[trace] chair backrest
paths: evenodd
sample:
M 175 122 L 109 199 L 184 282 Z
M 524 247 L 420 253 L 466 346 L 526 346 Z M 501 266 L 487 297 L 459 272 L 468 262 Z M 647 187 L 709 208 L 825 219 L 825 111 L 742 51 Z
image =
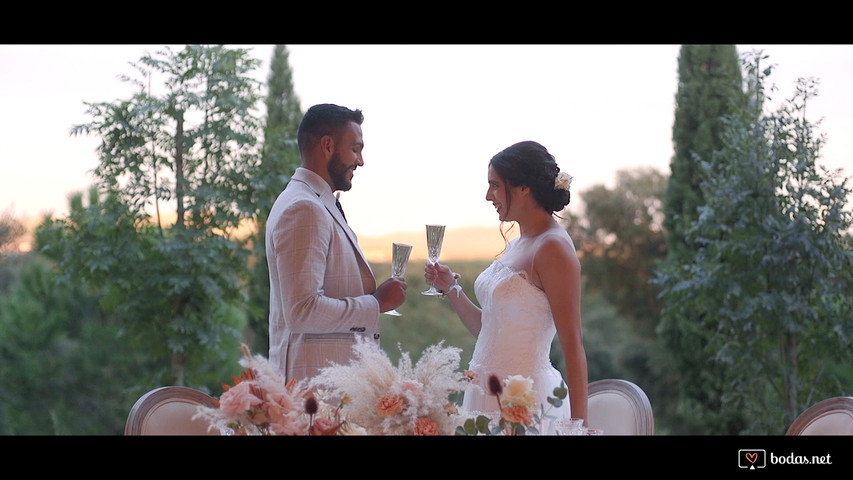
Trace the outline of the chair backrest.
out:
M 622 379 L 603 379 L 588 383 L 588 427 L 603 429 L 605 435 L 654 435 L 654 418 L 652 408 L 648 397 L 642 389 L 632 382 Z
M 804 410 L 794 421 L 787 431 L 785 435 L 853 435 L 853 397 L 841 396 L 825 399 Z
M 156 388 L 146 393 L 137 400 L 130 411 L 126 422 L 125 435 L 220 435 L 219 430 L 208 431 L 208 422 L 203 419 L 192 419 L 198 410 L 198 406 L 218 407 L 218 400 L 203 392 L 192 388 L 181 386 L 166 386 Z

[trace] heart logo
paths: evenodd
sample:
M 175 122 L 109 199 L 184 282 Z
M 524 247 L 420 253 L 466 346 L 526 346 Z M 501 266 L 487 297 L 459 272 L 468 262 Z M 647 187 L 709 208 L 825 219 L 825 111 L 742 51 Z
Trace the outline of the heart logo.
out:
M 751 453 L 747 453 L 746 452 L 745 457 L 749 462 L 754 464 L 758 457 L 757 452 L 753 452 Z

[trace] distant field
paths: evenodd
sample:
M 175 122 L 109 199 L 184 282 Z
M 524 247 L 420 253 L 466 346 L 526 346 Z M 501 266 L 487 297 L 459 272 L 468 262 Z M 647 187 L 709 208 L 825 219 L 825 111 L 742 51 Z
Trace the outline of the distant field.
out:
M 441 255 L 442 260 L 491 260 L 504 248 L 504 241 L 500 234 L 498 223 L 493 227 L 469 227 L 446 230 Z M 426 236 L 425 232 L 404 232 L 375 237 L 367 237 L 359 236 L 359 244 L 365 254 L 371 262 L 379 262 L 390 263 L 391 251 L 393 242 L 409 243 L 413 246 L 410 261 L 426 262 Z M 384 271 L 390 272 L 390 266 L 386 266 L 386 270 L 377 271 L 378 276 Z M 517 226 L 513 231 L 510 238 L 517 236 Z

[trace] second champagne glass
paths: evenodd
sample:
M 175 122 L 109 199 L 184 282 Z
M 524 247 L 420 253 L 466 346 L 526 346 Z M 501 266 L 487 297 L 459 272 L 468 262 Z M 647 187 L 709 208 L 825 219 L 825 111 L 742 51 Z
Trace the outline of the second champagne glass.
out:
M 400 277 L 404 276 L 408 260 L 412 249 L 412 245 L 400 243 L 392 243 L 391 277 Z M 382 313 L 395 316 L 401 316 L 401 313 L 394 309 Z
M 440 254 L 442 246 L 445 229 L 445 225 L 426 224 L 426 230 L 428 253 L 429 262 L 433 265 L 439 261 Z M 428 290 L 421 292 L 424 295 L 442 296 L 443 294 L 436 289 L 434 285 L 430 285 Z

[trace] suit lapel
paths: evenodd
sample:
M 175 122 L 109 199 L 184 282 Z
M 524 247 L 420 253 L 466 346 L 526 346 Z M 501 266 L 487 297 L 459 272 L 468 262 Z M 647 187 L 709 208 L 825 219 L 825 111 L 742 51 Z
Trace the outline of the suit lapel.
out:
M 375 281 L 375 276 L 369 263 L 361 250 L 358 246 L 357 237 L 350 227 L 337 207 L 335 203 L 335 198 L 327 184 L 323 183 L 324 188 L 314 185 L 313 178 L 319 179 L 319 176 L 302 167 L 298 167 L 291 179 L 293 181 L 298 181 L 306 185 L 309 190 L 313 192 L 345 233 L 356 255 L 361 266 L 370 275 L 363 275 L 368 288 L 365 290 L 371 292 L 375 290 L 376 286 Z
M 370 278 L 374 279 L 373 284 L 367 291 L 373 291 L 375 288 L 375 276 L 369 263 L 361 250 L 358 246 L 357 237 L 339 211 L 335 203 L 335 197 L 332 195 L 321 195 L 320 199 L 335 220 L 343 229 L 347 236 L 355 253 L 356 253 L 360 263 L 370 274 Z

